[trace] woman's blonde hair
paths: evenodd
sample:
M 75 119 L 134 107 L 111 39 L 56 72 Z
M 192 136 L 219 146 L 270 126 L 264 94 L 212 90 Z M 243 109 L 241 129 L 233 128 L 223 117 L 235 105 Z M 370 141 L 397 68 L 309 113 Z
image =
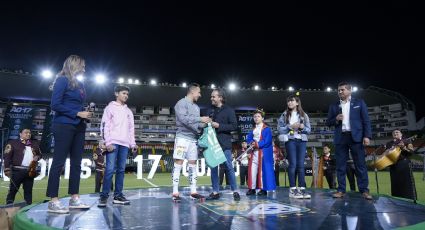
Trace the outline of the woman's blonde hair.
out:
M 78 83 L 76 77 L 77 71 L 81 69 L 82 68 L 80 67 L 85 65 L 85 60 L 79 56 L 77 55 L 70 55 L 65 61 L 63 65 L 63 69 L 56 75 L 56 78 L 52 85 L 54 85 L 57 78 L 61 76 L 64 76 L 68 78 L 69 82 L 69 86 L 71 89 L 75 89 L 78 85 Z

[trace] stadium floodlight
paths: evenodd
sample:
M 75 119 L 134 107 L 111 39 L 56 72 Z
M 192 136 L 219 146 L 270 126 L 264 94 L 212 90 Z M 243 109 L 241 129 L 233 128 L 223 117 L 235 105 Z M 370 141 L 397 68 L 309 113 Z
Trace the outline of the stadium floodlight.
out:
M 215 84 L 211 84 L 210 88 L 211 86 L 211 89 L 215 89 L 216 88 Z
M 229 88 L 230 91 L 232 91 L 236 90 L 237 87 L 235 83 L 230 83 L 228 88 Z
M 358 87 L 356 86 L 353 87 L 353 92 L 357 92 L 358 91 Z
M 185 82 L 184 82 L 180 85 L 182 85 L 182 87 L 186 88 L 187 87 L 187 83 Z
M 124 80 L 125 81 L 123 77 L 121 77 L 118 79 L 118 83 L 122 84 L 123 82 L 124 84 Z
M 84 76 L 81 74 L 77 76 L 76 79 L 81 82 L 85 81 L 84 80 Z
M 288 91 L 292 92 L 293 90 L 294 92 L 294 88 L 291 86 L 289 86 Z
M 133 84 L 133 79 L 129 78 L 128 80 L 128 84 Z
M 41 74 L 43 78 L 48 79 L 52 77 L 53 75 L 52 71 L 47 69 L 46 69 L 44 70 L 43 70 Z
M 327 92 L 331 92 L 332 90 L 332 88 L 331 87 L 327 87 L 326 90 Z
M 258 91 L 259 89 L 260 91 L 260 86 L 259 85 L 255 85 L 254 88 L 254 90 Z
M 95 77 L 95 81 L 97 84 L 101 84 L 105 83 L 106 79 L 105 75 L 100 73 L 98 74 L 96 74 Z
M 153 86 L 157 85 L 157 81 L 155 79 L 151 79 L 150 81 L 150 85 L 154 85 Z
M 138 85 L 139 83 L 140 85 L 140 81 L 137 79 L 133 82 Z

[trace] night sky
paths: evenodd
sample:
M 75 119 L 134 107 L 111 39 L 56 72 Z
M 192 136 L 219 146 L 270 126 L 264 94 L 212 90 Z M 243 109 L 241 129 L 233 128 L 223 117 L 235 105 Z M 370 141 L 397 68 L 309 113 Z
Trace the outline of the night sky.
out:
M 419 7 L 410 6 L 406 3 L 388 3 L 384 5 L 298 5 L 246 4 L 218 4 L 213 1 L 203 4 L 172 4 L 155 5 L 151 3 L 140 6 L 117 1 L 110 5 L 104 3 L 92 5 L 70 1 L 53 4 L 14 3 L 2 3 L 0 18 L 0 68 L 21 69 L 32 72 L 39 72 L 43 67 L 50 66 L 58 71 L 66 57 L 71 54 L 77 54 L 86 58 L 87 76 L 97 71 L 103 71 L 115 79 L 119 75 L 130 76 L 146 81 L 154 76 L 160 82 L 178 83 L 195 81 L 202 84 L 226 85 L 231 80 L 235 80 L 239 86 L 249 87 L 259 83 L 263 89 L 274 85 L 284 89 L 291 85 L 297 88 L 316 88 L 335 87 L 339 81 L 348 81 L 365 88 L 372 85 L 401 92 L 416 104 L 418 119 L 425 115 L 422 90 L 423 86 L 416 79 L 425 77 L 425 35 L 424 16 Z

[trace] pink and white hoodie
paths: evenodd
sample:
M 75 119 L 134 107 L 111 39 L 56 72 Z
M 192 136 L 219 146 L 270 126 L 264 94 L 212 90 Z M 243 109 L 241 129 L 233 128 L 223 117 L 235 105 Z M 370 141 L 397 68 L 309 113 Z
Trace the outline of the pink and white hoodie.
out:
M 123 146 L 131 148 L 136 146 L 134 132 L 134 119 L 132 111 L 128 108 L 126 104 L 121 104 L 115 101 L 111 101 L 105 109 L 102 117 L 101 130 L 101 135 L 106 146 L 113 144 L 117 144 Z

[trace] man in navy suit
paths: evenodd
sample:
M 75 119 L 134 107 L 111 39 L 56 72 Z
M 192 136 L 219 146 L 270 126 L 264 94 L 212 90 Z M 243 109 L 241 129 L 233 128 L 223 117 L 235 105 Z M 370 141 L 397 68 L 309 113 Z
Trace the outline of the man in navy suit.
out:
M 334 143 L 336 147 L 336 160 L 338 185 L 337 192 L 333 194 L 333 198 L 341 198 L 345 195 L 346 187 L 346 166 L 350 150 L 351 152 L 357 173 L 356 175 L 358 184 L 359 191 L 365 199 L 370 200 L 373 198 L 369 193 L 368 184 L 368 173 L 365 160 L 365 153 L 364 146 L 369 145 L 372 134 L 370 121 L 368 115 L 368 111 L 367 106 L 363 100 L 351 97 L 351 85 L 345 82 L 343 82 L 338 85 L 338 93 L 340 101 L 330 105 L 328 113 L 327 122 L 327 126 L 335 126 L 334 137 Z

